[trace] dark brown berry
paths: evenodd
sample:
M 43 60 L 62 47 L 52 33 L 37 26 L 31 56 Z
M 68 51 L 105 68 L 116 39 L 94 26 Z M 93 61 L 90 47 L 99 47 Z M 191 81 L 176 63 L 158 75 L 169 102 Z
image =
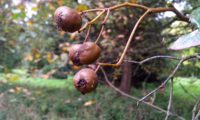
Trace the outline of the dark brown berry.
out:
M 63 31 L 72 33 L 73 32 L 78 31 L 81 27 L 82 22 L 82 18 L 80 14 L 75 10 L 65 6 L 60 6 L 62 7 L 57 8 L 54 14 L 54 21 L 55 21 L 57 25 L 59 30 L 63 30 Z
M 94 62 L 99 58 L 101 51 L 100 47 L 93 42 L 86 42 L 82 44 L 79 44 L 73 45 L 69 51 L 69 55 L 71 60 L 72 60 L 73 64 L 77 65 L 81 65 L 86 64 L 86 65 L 90 64 Z
M 73 79 L 74 85 L 78 91 L 79 91 L 83 94 L 91 92 L 95 90 L 97 86 L 98 83 L 98 79 L 96 74 L 95 71 L 89 68 L 83 68 L 85 69 L 81 69 L 79 72 L 78 71 L 75 75 Z

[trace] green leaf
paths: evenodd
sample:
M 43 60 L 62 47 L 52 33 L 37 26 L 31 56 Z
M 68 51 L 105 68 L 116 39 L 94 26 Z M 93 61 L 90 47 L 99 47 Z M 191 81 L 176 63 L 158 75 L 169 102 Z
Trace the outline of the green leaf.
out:
M 181 36 L 180 38 L 170 45 L 169 49 L 174 50 L 180 50 L 196 46 L 199 46 L 200 44 L 200 30 L 196 30 L 188 34 Z
M 200 7 L 199 7 L 194 10 L 192 12 L 190 16 L 191 22 L 197 25 L 198 28 L 200 28 Z
M 15 13 L 12 15 L 12 19 L 16 20 L 19 19 L 24 19 L 26 17 L 26 13 L 24 12 L 20 12 L 22 13 Z

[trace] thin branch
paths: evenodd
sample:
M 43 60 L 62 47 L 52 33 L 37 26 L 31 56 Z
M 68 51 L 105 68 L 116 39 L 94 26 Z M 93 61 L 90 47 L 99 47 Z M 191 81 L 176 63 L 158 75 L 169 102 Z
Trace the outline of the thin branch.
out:
M 138 106 L 140 102 L 144 100 L 152 94 L 156 92 L 161 88 L 166 85 L 169 80 L 173 77 L 175 76 L 173 75 L 175 75 L 177 71 L 180 67 L 184 61 L 189 60 L 195 58 L 197 58 L 198 54 L 196 55 L 194 55 L 186 57 L 181 58 L 181 59 L 175 68 L 165 81 L 159 86 L 155 89 L 143 97 L 138 101 Z
M 90 33 L 91 27 L 91 26 L 90 24 L 87 32 L 86 35 L 84 42 L 86 42 L 88 39 Z
M 99 34 L 95 42 L 96 43 L 97 43 L 101 36 L 104 30 L 106 22 L 107 22 L 110 12 L 110 9 L 105 10 L 107 11 L 107 13 L 105 17 L 103 23 L 102 21 L 102 26 Z
M 154 59 L 163 58 L 173 59 L 176 60 L 180 60 L 180 58 L 172 56 L 164 55 L 158 55 L 156 56 L 150 57 L 141 61 L 128 60 L 124 60 L 124 61 L 137 64 L 141 64 L 140 65 L 145 63 Z
M 102 11 L 106 8 L 99 8 L 95 9 L 91 9 L 82 11 L 78 14 L 82 14 L 80 15 L 90 12 L 95 12 Z
M 102 8 L 98 9 L 88 10 L 81 12 L 82 14 L 88 12 L 102 11 L 101 13 L 92 20 L 84 25 L 79 31 L 80 32 L 84 30 L 87 26 L 92 24 L 104 14 L 106 10 L 110 11 L 121 8 L 122 7 L 134 7 L 142 9 L 145 11 L 144 13 L 139 19 L 136 23 L 131 33 L 127 42 L 120 58 L 117 63 L 113 64 L 107 63 L 97 63 L 102 66 L 106 66 L 119 67 L 122 63 L 128 49 L 135 33 L 139 25 L 142 21 L 147 15 L 147 14 L 152 13 L 158 13 L 163 12 L 170 11 L 174 12 L 177 16 L 178 17 L 183 21 L 190 22 L 189 18 L 181 14 L 176 8 L 172 6 L 171 8 L 153 8 L 147 7 L 143 5 L 137 4 L 126 2 L 121 4 L 119 4 L 108 8 L 100 9 Z M 96 43 L 99 39 L 101 35 L 103 30 L 104 30 L 104 24 L 101 29 L 101 31 L 96 41 Z M 109 13 L 108 11 L 107 14 L 106 18 L 108 17 Z
M 174 12 L 179 19 L 186 22 L 190 23 L 190 19 L 186 16 L 185 16 L 178 11 L 173 5 L 171 8 L 148 8 L 151 9 L 152 14 L 153 13 L 157 13 L 169 11 Z
M 100 32 L 95 42 L 96 45 L 99 40 L 104 30 L 105 26 L 106 25 L 102 25 L 101 28 Z
M 199 120 L 200 116 L 200 110 L 199 110 L 194 120 Z
M 168 8 L 159 8 L 161 7 L 157 8 L 150 8 L 146 6 L 138 4 L 128 2 L 124 2 L 126 3 L 119 4 L 108 8 L 111 10 L 115 10 L 123 7 L 133 7 L 142 9 L 146 11 L 147 10 L 149 10 L 153 13 L 158 13 L 162 12 L 171 11 L 175 13 L 180 20 L 185 21 L 189 23 L 190 23 L 190 22 L 189 18 L 180 13 L 172 4 L 172 7 Z M 98 9 L 93 9 L 82 11 L 81 14 L 88 12 L 93 12 L 102 11 L 107 8 L 100 8 Z
M 167 113 L 165 119 L 165 120 L 169 120 L 167 119 L 169 118 L 172 106 L 173 98 L 173 77 L 171 80 L 170 93 L 170 95 L 168 104 Z
M 138 106 L 140 102 L 144 100 L 152 94 L 158 91 L 159 89 L 160 91 L 160 87 L 161 88 L 166 85 L 166 84 L 175 74 L 181 65 L 183 61 L 183 58 L 178 64 L 174 70 L 173 71 L 163 83 L 158 87 L 143 97 L 139 100 L 138 104 Z
M 122 7 L 133 7 L 140 8 L 144 10 L 148 10 L 149 8 L 143 5 L 137 4 L 126 2 L 118 5 L 112 6 L 114 7 L 110 7 L 110 10 L 113 10 L 118 9 Z
M 132 96 L 122 91 L 116 87 L 109 81 L 107 76 L 103 68 L 101 66 L 100 68 L 104 76 L 105 80 L 109 86 L 113 88 L 114 90 L 118 92 L 122 95 L 131 99 L 136 100 L 134 101 L 139 101 L 139 98 Z M 166 114 L 167 112 L 167 111 L 157 106 L 145 101 L 140 101 L 145 104 L 146 104 L 146 105 L 151 107 L 162 112 Z M 172 116 L 174 116 L 181 120 L 185 120 L 183 117 L 179 116 L 176 114 L 170 112 L 168 113 Z
M 172 7 L 174 10 L 173 11 L 177 16 L 179 19 L 184 21 L 190 23 L 190 18 L 186 16 L 185 16 L 182 14 L 172 5 Z
M 192 113 L 193 113 L 192 116 L 192 120 L 197 120 L 196 117 L 197 107 L 198 107 L 200 103 L 200 99 L 199 99 L 193 108 Z M 198 114 L 197 113 L 197 115 L 198 115 Z
M 100 66 L 99 64 L 95 70 L 95 73 L 99 70 Z
M 80 33 L 82 31 L 90 25 L 92 24 L 97 20 L 104 14 L 106 10 L 105 9 L 101 11 L 103 12 L 101 12 L 93 19 L 85 24 L 79 31 Z
M 164 7 L 158 8 L 151 8 L 143 5 L 132 3 L 126 2 L 121 4 L 120 4 L 107 8 L 101 8 L 93 9 L 82 11 L 81 10 L 80 14 L 84 14 L 88 12 L 96 12 L 101 11 L 101 13 L 95 18 L 91 21 L 85 24 L 79 31 L 80 32 L 84 30 L 89 24 L 93 24 L 105 11 L 107 9 L 111 10 L 110 11 L 121 8 L 122 7 L 133 7 L 142 9 L 146 11 L 149 11 L 149 13 L 158 13 L 162 12 L 171 11 L 175 13 L 180 20 L 185 21 L 189 23 L 190 23 L 190 22 L 189 18 L 180 13 L 173 5 L 171 8 L 162 8 Z
M 119 60 L 116 64 L 103 63 L 99 63 L 99 65 L 103 66 L 107 66 L 118 67 L 120 64 L 121 66 L 121 62 L 122 63 L 126 53 L 129 47 L 133 37 L 137 29 L 141 22 L 147 15 L 150 11 L 148 9 L 139 19 L 136 23 L 130 35 L 125 47 L 121 56 Z

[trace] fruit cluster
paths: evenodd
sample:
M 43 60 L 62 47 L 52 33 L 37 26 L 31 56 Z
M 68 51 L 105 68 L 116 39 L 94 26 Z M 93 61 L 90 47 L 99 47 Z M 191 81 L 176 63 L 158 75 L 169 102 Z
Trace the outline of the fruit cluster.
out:
M 69 56 L 74 65 L 79 65 L 77 66 L 84 65 L 88 65 L 93 63 L 99 58 L 101 51 L 100 47 L 96 44 L 93 42 L 85 42 L 82 44 L 78 44 L 72 45 L 69 51 Z M 65 6 L 60 6 L 62 7 L 57 8 L 54 14 L 54 21 L 56 22 L 58 29 L 63 31 L 72 33 L 73 32 L 77 31 L 81 28 L 82 22 L 82 18 L 80 14 L 75 10 Z M 74 83 L 74 85 L 77 89 L 79 91 L 83 94 L 90 92 L 96 89 L 98 83 L 98 79 L 95 70 L 91 68 L 84 68 L 75 74 L 75 75 L 73 79 Z

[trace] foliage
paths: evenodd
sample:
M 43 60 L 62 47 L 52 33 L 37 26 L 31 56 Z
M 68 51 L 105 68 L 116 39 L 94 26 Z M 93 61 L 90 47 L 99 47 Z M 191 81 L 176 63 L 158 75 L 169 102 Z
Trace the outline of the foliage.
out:
M 45 74 L 54 69 L 58 69 L 67 65 L 68 73 L 66 74 L 72 74 L 69 70 L 74 69 L 75 66 L 70 65 L 67 56 L 64 65 L 62 57 L 63 54 L 68 55 L 67 50 L 71 43 L 79 43 L 85 34 L 84 32 L 77 36 L 77 33 L 69 34 L 57 31 L 55 24 L 53 21 L 53 14 L 55 9 L 59 6 L 66 5 L 75 8 L 80 11 L 92 8 L 112 6 L 126 1 L 124 0 L 110 2 L 106 0 L 100 1 L 83 1 L 79 3 L 70 0 L 66 1 L 61 0 L 57 1 L 46 1 L 42 2 L 30 1 L 13 2 L 13 1 L 2 0 L 1 5 L 0 26 L 1 30 L 0 35 L 1 45 L 0 49 L 4 52 L 0 53 L 2 57 L 0 59 L 1 69 L 5 71 L 15 67 L 23 67 L 28 68 L 30 73 L 36 73 L 37 69 L 40 69 L 42 74 Z M 162 54 L 172 54 L 172 52 L 166 49 L 168 44 L 178 36 L 191 31 L 187 24 L 187 29 L 179 24 L 175 27 L 170 27 L 170 25 L 174 26 L 174 17 L 166 17 L 162 14 L 158 14 L 153 17 L 148 17 L 141 25 L 138 29 L 135 36 L 127 55 L 125 59 L 138 60 L 144 60 L 142 59 L 155 55 Z M 142 12 L 137 9 L 122 9 L 111 14 L 106 25 L 106 30 L 103 34 L 101 41 L 103 52 L 100 61 L 107 62 L 116 62 L 116 59 L 119 57 L 132 28 Z M 159 64 L 152 62 L 144 66 L 143 67 L 146 72 L 156 73 L 162 70 L 166 72 L 169 70 L 165 63 L 166 61 L 158 61 Z M 167 1 L 156 1 L 158 0 L 148 1 L 141 0 L 135 1 L 128 1 L 131 2 L 136 2 L 152 7 L 158 7 L 165 6 Z M 200 4 L 196 1 L 192 1 L 188 0 L 185 5 L 184 13 L 190 13 Z M 97 20 L 94 27 L 91 28 L 91 34 L 88 39 L 91 40 L 95 40 L 100 30 L 100 25 Z M 93 18 L 97 14 L 88 14 L 86 18 Z M 115 74 L 121 70 L 115 70 Z M 192 71 L 191 73 L 187 73 L 187 75 L 193 74 Z M 176 0 L 175 4 L 179 2 Z M 85 19 L 84 22 L 89 20 Z
M 55 24 L 53 22 L 53 13 L 57 6 L 65 4 L 70 6 L 75 4 L 71 1 L 59 1 L 55 2 L 51 1 L 43 1 L 45 2 L 40 1 L 36 2 L 37 1 L 26 1 L 18 0 L 20 1 L 6 0 L 2 0 L 0 6 L 0 14 L 1 12 L 0 18 L 1 22 L 0 23 L 0 42 L 1 46 L 0 48 L 2 52 L 0 53 L 2 57 L 0 59 L 1 69 L 5 71 L 17 67 L 24 67 L 32 70 L 35 68 L 40 69 L 51 63 L 57 66 L 60 66 L 60 61 L 59 56 L 56 55 L 56 48 L 58 48 L 60 41 L 64 42 L 69 39 L 66 34 L 60 33 L 56 30 Z M 54 58 L 58 58 L 57 62 Z M 65 54 L 65 51 L 61 52 Z M 52 67 L 53 70 L 56 67 Z

